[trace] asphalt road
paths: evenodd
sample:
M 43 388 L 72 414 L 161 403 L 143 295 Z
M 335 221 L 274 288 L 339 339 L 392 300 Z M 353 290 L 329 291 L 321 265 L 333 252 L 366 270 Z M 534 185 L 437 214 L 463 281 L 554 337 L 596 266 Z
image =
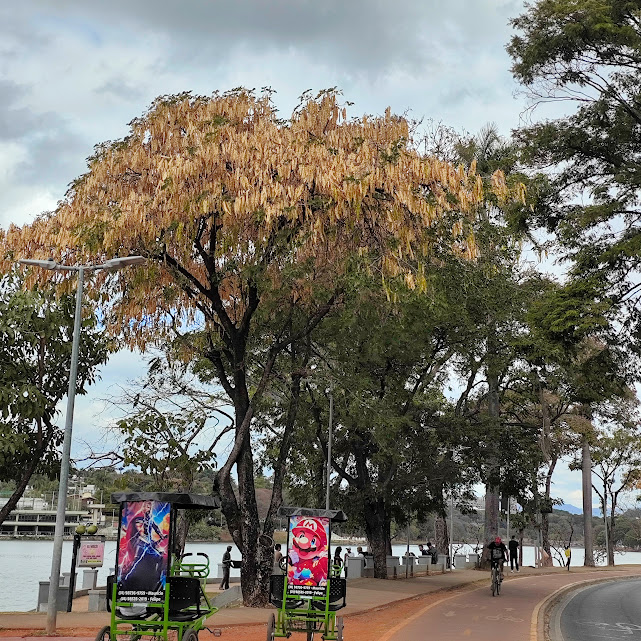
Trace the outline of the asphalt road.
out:
M 560 615 L 560 629 L 562 638 L 557 641 L 611 641 L 615 639 L 630 641 L 641 640 L 641 579 L 634 579 L 594 585 L 583 589 L 574 594 L 566 604 Z
M 491 597 L 488 572 L 486 585 L 480 588 L 444 598 L 436 603 L 425 607 L 388 631 L 378 641 L 514 641 L 543 641 L 537 629 L 538 612 L 542 603 L 556 591 L 566 586 L 595 578 L 593 572 L 564 572 L 551 575 L 525 576 L 507 574 L 499 597 Z M 620 627 L 618 636 L 588 636 L 601 628 L 593 626 L 582 626 L 577 636 L 569 637 L 563 641 L 590 641 L 620 639 L 641 641 L 641 630 Z M 641 578 L 632 582 L 628 581 L 611 585 L 619 585 L 629 601 L 629 617 L 635 617 L 641 623 L 641 596 L 632 604 L 632 596 L 634 592 L 641 594 Z M 608 621 L 602 617 L 594 618 L 593 612 L 578 614 L 585 621 Z M 616 618 L 615 622 L 626 621 L 630 619 Z M 621 572 L 622 579 L 630 572 Z M 568 611 L 570 618 L 578 616 Z
M 560 587 L 580 578 L 562 574 L 533 577 L 521 577 L 507 574 L 499 597 L 492 597 L 490 590 L 489 572 L 486 585 L 478 589 L 446 599 L 438 605 L 416 615 L 397 629 L 390 632 L 379 641 L 421 641 L 425 640 L 444 641 L 525 641 L 530 639 L 532 614 L 536 604 Z

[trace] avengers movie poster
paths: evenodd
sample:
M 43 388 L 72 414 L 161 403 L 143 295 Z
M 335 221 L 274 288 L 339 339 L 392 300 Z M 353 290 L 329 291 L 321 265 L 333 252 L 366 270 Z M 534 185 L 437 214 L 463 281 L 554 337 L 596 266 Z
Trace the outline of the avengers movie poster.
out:
M 288 547 L 287 590 L 288 594 L 300 596 L 314 596 L 325 597 L 329 565 L 330 519 L 324 517 L 292 516 L 289 518 Z
M 137 501 L 121 503 L 120 527 L 118 544 L 117 599 L 122 602 L 141 603 L 159 603 L 164 601 L 166 579 L 168 572 L 170 523 L 171 507 L 169 503 L 154 501 Z

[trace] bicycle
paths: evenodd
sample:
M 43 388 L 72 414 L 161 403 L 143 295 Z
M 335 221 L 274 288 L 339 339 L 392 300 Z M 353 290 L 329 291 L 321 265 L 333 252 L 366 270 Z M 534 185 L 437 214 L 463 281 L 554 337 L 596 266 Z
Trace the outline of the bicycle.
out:
M 500 595 L 501 582 L 500 573 L 500 566 L 498 562 L 492 562 L 491 569 L 491 587 L 492 597 Z

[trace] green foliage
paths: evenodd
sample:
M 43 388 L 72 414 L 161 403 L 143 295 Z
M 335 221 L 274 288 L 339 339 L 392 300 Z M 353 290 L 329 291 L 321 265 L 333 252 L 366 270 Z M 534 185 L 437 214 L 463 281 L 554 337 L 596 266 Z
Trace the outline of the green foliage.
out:
M 150 359 L 147 378 L 123 391 L 122 397 L 113 401 L 126 416 L 116 422 L 114 429 L 121 441 L 121 448 L 107 456 L 127 468 L 132 467 L 154 478 L 155 490 L 162 491 L 172 490 L 191 491 L 199 476 L 209 472 L 212 480 L 216 457 L 214 449 L 220 435 L 231 428 L 218 425 L 220 418 L 228 418 L 220 407 L 219 397 L 198 383 L 189 366 L 173 359 L 176 346 L 167 346 L 165 353 Z M 211 492 L 211 479 L 207 484 L 206 493 Z
M 530 222 L 555 232 L 568 257 L 574 261 L 572 272 L 574 286 L 592 288 L 588 298 L 581 292 L 569 292 L 567 313 L 557 317 L 555 323 L 563 333 L 579 331 L 586 320 L 597 318 L 615 304 L 626 314 L 619 340 L 629 339 L 629 349 L 636 349 L 641 323 L 637 302 L 640 293 L 638 279 L 641 257 L 640 197 L 641 193 L 641 109 L 641 37 L 639 3 L 619 0 L 539 0 L 512 23 L 518 31 L 507 48 L 514 61 L 513 74 L 524 86 L 534 105 L 549 100 L 573 101 L 577 109 L 566 117 L 533 125 L 517 133 L 525 161 L 545 170 L 550 178 L 543 205 L 530 216 Z M 572 298 L 579 293 L 580 304 L 572 311 Z M 589 299 L 594 301 L 589 309 L 584 306 Z
M 52 475 L 57 472 L 61 431 L 55 424 L 57 406 L 67 392 L 70 367 L 75 300 L 75 296 L 62 296 L 57 298 L 52 294 L 37 289 L 30 291 L 23 289 L 21 279 L 15 274 L 8 274 L 0 279 L 0 481 L 20 480 L 34 458 L 38 461 L 34 471 Z M 107 360 L 108 347 L 94 317 L 83 319 L 79 359 L 77 394 L 84 394 L 87 386 L 95 380 L 97 367 Z

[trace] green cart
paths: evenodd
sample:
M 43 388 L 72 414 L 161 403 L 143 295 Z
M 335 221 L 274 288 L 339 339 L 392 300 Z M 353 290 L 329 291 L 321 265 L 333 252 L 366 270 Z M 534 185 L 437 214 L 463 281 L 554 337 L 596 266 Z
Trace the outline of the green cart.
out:
M 288 517 L 288 530 L 287 553 L 281 566 L 283 574 L 272 574 L 270 584 L 270 602 L 278 608 L 277 615 L 272 614 L 268 623 L 267 641 L 290 636 L 296 631 L 305 632 L 308 641 L 312 641 L 315 635 L 326 641 L 343 641 L 343 619 L 335 613 L 346 605 L 346 579 L 340 576 L 341 568 L 331 567 L 331 524 L 348 520 L 343 511 L 320 510 L 296 507 L 281 507 L 279 515 Z
M 112 503 L 120 503 L 120 514 L 116 569 L 116 574 L 108 577 L 107 592 L 107 607 L 111 614 L 111 623 L 98 633 L 95 641 L 136 641 L 150 637 L 164 641 L 196 641 L 206 619 L 216 612 L 205 593 L 205 585 L 209 570 L 209 558 L 203 554 L 178 556 L 173 553 L 176 524 L 176 510 L 181 509 L 196 509 L 209 510 L 219 507 L 219 502 L 214 497 L 185 493 L 137 492 L 120 492 L 112 495 Z M 211 630 L 215 636 L 220 636 L 220 630 Z

